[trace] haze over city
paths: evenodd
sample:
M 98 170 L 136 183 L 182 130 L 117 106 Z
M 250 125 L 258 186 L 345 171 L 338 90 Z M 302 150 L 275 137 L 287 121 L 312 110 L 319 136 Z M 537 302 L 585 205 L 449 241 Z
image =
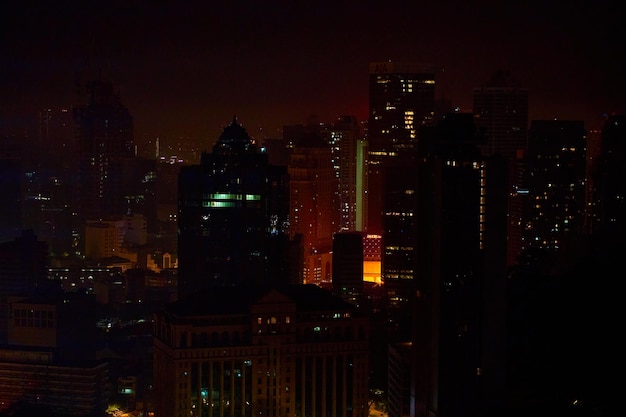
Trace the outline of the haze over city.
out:
M 286 2 L 207 2 L 199 1 L 154 3 L 110 1 L 74 2 L 13 2 L 3 5 L 1 21 L 0 113 L 8 130 L 40 108 L 76 105 L 76 84 L 104 70 L 119 89 L 121 99 L 134 117 L 136 142 L 156 137 L 188 137 L 197 142 L 214 141 L 235 113 L 253 138 L 281 137 L 282 126 L 304 123 L 311 113 L 328 122 L 342 114 L 352 114 L 366 121 L 368 101 L 368 63 L 385 60 L 419 62 L 436 67 L 436 98 L 446 98 L 462 110 L 471 111 L 472 89 L 489 80 L 496 70 L 508 70 L 529 92 L 529 119 L 584 119 L 586 129 L 600 128 L 604 115 L 624 110 L 626 61 L 621 49 L 626 36 L 623 3 L 580 1 L 567 8 L 557 2 L 503 2 L 491 1 L 465 2 L 456 0 L 439 2 L 401 1 L 371 2 Z
M 626 249 L 626 108 L 625 5 L 616 2 L 496 1 L 182 1 L 22 1 L 1 5 L 0 11 L 0 417 L 210 416 L 477 417 L 542 415 L 600 417 L 611 415 L 621 396 L 610 374 L 617 364 L 620 306 L 614 286 Z

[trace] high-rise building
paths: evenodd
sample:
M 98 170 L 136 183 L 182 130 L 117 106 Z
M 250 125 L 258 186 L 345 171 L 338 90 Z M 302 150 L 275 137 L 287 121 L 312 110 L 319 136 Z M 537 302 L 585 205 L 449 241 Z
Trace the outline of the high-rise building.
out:
M 359 195 L 358 180 L 359 173 L 358 164 L 363 161 L 357 158 L 358 147 L 361 139 L 360 126 L 355 116 L 341 116 L 323 132 L 331 148 L 332 160 L 338 182 L 338 195 L 340 215 L 338 230 L 343 231 L 349 231 L 362 230 L 362 226 L 357 221 L 359 207 L 358 203 L 362 201 Z
M 78 168 L 73 186 L 76 191 L 74 203 L 75 210 L 78 214 L 80 231 L 83 227 L 86 220 L 107 220 L 117 218 L 127 213 L 125 166 L 128 160 L 135 157 L 135 147 L 133 137 L 133 117 L 121 101 L 111 82 L 99 79 L 87 83 L 88 103 L 78 106 L 73 113 L 76 127 L 76 144 Z
M 295 139 L 288 166 L 290 194 L 290 235 L 292 239 L 297 235 L 302 235 L 304 250 L 304 258 L 303 273 L 304 283 L 330 283 L 332 275 L 331 255 L 333 234 L 339 230 L 339 220 L 338 187 L 339 181 L 335 173 L 330 145 L 322 137 L 316 125 L 310 125 L 293 133 Z
M 391 342 L 412 342 L 411 415 L 424 416 L 432 412 L 456 416 L 464 410 L 476 411 L 485 403 L 497 397 L 491 387 L 502 386 L 501 376 L 504 334 L 502 330 L 506 274 L 504 253 L 499 251 L 507 240 L 502 223 L 506 224 L 506 188 L 501 185 L 507 178 L 499 157 L 482 158 L 478 145 L 484 140 L 475 127 L 472 113 L 446 114 L 436 126 L 422 130 L 419 153 L 396 158 L 401 164 L 386 169 L 382 245 L 382 277 L 389 307 L 388 327 L 393 329 Z M 392 381 L 398 398 L 402 396 L 398 377 Z M 477 373 L 480 369 L 485 370 L 486 378 Z M 401 413 L 397 403 L 394 412 Z
M 51 254 L 72 253 L 72 237 L 74 226 L 72 199 L 74 178 L 76 173 L 75 166 L 76 161 L 74 141 L 74 127 L 71 110 L 66 108 L 46 108 L 39 110 L 36 122 L 36 134 L 30 138 L 32 147 L 24 155 L 26 163 L 24 167 L 24 198 L 22 210 L 23 227 L 34 231 L 39 238 L 48 243 Z M 63 157 L 50 157 L 50 155 L 58 155 Z
M 513 266 L 519 262 L 519 258 L 522 248 L 522 218 L 523 196 L 517 192 L 523 185 L 523 159 L 527 146 L 528 122 L 528 90 L 507 71 L 497 71 L 489 81 L 473 90 L 473 112 L 476 125 L 485 139 L 479 146 L 484 157 L 489 157 L 495 155 L 506 158 L 509 164 L 509 173 L 506 177 L 510 179 L 509 189 L 508 214 L 509 219 L 507 248 L 508 252 L 508 265 Z
M 368 208 L 367 231 L 374 234 L 381 234 L 382 199 L 384 183 L 384 165 L 394 165 L 394 159 L 411 150 L 417 150 L 419 131 L 422 126 L 430 126 L 433 122 L 435 103 L 435 71 L 427 66 L 413 63 L 391 62 L 377 62 L 369 64 L 369 111 L 367 139 L 368 143 Z
M 529 134 L 528 151 L 525 157 L 524 191 L 529 192 L 525 198 L 523 233 L 523 249 L 545 251 L 554 254 L 569 240 L 581 236 L 584 230 L 586 166 L 586 134 L 583 121 L 567 120 L 532 120 Z
M 369 339 L 369 318 L 360 314 L 357 308 L 316 285 L 292 285 L 273 288 L 248 287 L 242 288 L 224 287 L 201 293 L 166 306 L 154 317 L 153 364 L 155 402 L 154 417 L 185 417 L 190 415 L 269 416 L 339 416 L 366 417 L 368 413 Z
M 624 182 L 626 167 L 626 115 L 622 114 L 609 115 L 602 128 L 601 136 L 600 151 L 592 171 L 594 187 L 593 212 L 594 212 L 593 233 L 598 235 L 603 234 L 614 237 L 622 236 L 626 226 L 626 200 L 624 196 L 626 192 L 626 186 Z
M 281 280 L 286 270 L 272 263 L 276 258 L 285 263 L 287 258 L 281 251 L 286 245 L 288 209 L 288 184 L 285 167 L 276 167 L 269 164 L 267 154 L 260 151 L 243 126 L 235 120 L 224 129 L 210 153 L 202 153 L 200 164 L 181 167 L 178 179 L 178 225 L 179 297 L 185 297 L 208 287 L 269 284 L 269 280 Z
M 474 89 L 473 94 L 473 109 L 476 125 L 483 130 L 486 140 L 481 146 L 481 151 L 484 156 L 490 156 L 494 154 L 499 154 L 507 158 L 516 158 L 518 150 L 525 150 L 527 146 L 528 116 L 528 90 L 522 87 L 521 83 L 512 77 L 508 71 L 497 71 L 490 80 L 483 85 Z

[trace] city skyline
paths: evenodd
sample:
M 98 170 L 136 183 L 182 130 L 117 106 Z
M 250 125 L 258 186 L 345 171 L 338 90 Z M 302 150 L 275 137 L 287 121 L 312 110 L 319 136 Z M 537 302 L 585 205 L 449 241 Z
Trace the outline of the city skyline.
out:
M 254 139 L 281 137 L 282 126 L 304 123 L 312 113 L 329 122 L 344 114 L 355 115 L 361 122 L 368 118 L 368 63 L 386 61 L 425 63 L 436 68 L 436 99 L 448 99 L 462 111 L 471 111 L 472 90 L 489 80 L 497 70 L 507 70 L 529 91 L 529 120 L 543 119 L 584 120 L 586 130 L 601 128 L 604 114 L 624 112 L 626 100 L 625 60 L 617 48 L 626 38 L 625 28 L 620 24 L 625 6 L 583 1 L 570 10 L 546 3 L 501 4 L 489 0 L 472 5 L 457 1 L 422 4 L 418 2 L 394 1 L 377 4 L 318 2 L 314 4 L 231 2 L 224 4 L 166 2 L 151 6 L 113 1 L 82 3 L 69 1 L 58 4 L 35 2 L 6 5 L 2 21 L 2 65 L 0 85 L 5 93 L 0 112 L 7 128 L 40 108 L 76 105 L 76 81 L 96 77 L 99 69 L 105 69 L 134 118 L 136 139 L 186 137 L 210 147 L 235 114 Z

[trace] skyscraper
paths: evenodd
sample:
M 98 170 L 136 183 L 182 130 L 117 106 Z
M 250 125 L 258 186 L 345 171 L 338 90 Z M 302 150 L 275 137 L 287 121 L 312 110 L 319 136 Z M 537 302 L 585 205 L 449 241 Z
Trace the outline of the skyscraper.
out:
M 600 150 L 592 172 L 594 183 L 594 233 L 601 234 L 615 238 L 621 235 L 626 228 L 626 201 L 623 197 L 626 193 L 626 187 L 623 180 L 626 169 L 626 115 L 622 114 L 608 116 L 602 128 Z
M 269 165 L 267 154 L 261 152 L 243 127 L 235 119 L 224 129 L 210 153 L 202 153 L 200 164 L 181 167 L 178 180 L 178 213 L 179 297 L 185 297 L 197 291 L 211 287 L 241 285 L 267 285 L 269 279 L 281 279 L 280 273 L 275 270 L 269 273 L 270 254 L 284 246 L 287 229 L 287 185 L 285 169 Z M 286 257 L 274 252 L 273 256 L 284 261 Z
M 108 220 L 117 218 L 126 213 L 127 206 L 125 196 L 126 179 L 124 169 L 127 159 L 134 158 L 135 152 L 133 136 L 133 117 L 124 105 L 115 91 L 112 82 L 97 78 L 87 84 L 88 103 L 78 106 L 73 113 L 76 131 L 77 173 L 71 186 L 76 190 L 73 202 L 74 209 L 78 214 L 76 226 L 79 236 L 83 236 L 85 223 L 90 220 Z
M 318 127 L 310 125 L 296 134 L 295 145 L 292 150 L 288 167 L 290 192 L 290 236 L 302 235 L 304 248 L 304 282 L 319 284 L 323 282 L 330 283 L 332 274 L 331 257 L 333 234 L 339 230 L 339 212 L 338 185 L 339 181 L 336 175 L 332 161 L 331 147 L 321 136 Z
M 498 157 L 482 158 L 478 146 L 484 140 L 476 128 L 471 113 L 452 113 L 444 116 L 437 126 L 423 129 L 418 152 L 402 154 L 395 166 L 386 168 L 383 220 L 382 253 L 382 276 L 390 310 L 388 327 L 394 327 L 393 342 L 411 342 L 413 357 L 411 399 L 412 415 L 423 416 L 433 412 L 449 415 L 459 415 L 465 410 L 474 410 L 497 397 L 491 387 L 500 383 L 503 334 L 502 330 L 505 274 L 502 267 L 505 263 L 504 253 L 500 251 L 506 236 L 501 225 L 507 193 L 502 188 L 501 180 L 507 178 Z M 482 377 L 476 370 L 485 368 L 487 377 Z
M 520 82 L 512 77 L 508 71 L 497 71 L 490 80 L 481 86 L 474 89 L 473 94 L 473 109 L 476 125 L 483 130 L 486 140 L 481 146 L 481 151 L 484 156 L 490 156 L 494 154 L 498 154 L 511 159 L 516 158 L 518 151 L 526 149 L 528 125 L 528 90 L 522 87 Z
M 357 221 L 359 207 L 357 203 L 363 201 L 358 194 L 359 190 L 357 186 L 358 182 L 357 177 L 360 171 L 357 164 L 363 161 L 357 158 L 357 152 L 361 137 L 360 128 L 356 117 L 344 115 L 340 117 L 325 130 L 324 134 L 331 148 L 333 165 L 338 182 L 338 195 L 340 215 L 338 230 L 345 231 L 362 230 L 362 226 Z
M 512 266 L 518 263 L 522 247 L 522 216 L 523 196 L 517 193 L 523 182 L 523 157 L 527 147 L 528 121 L 528 90 L 507 71 L 497 71 L 489 81 L 473 90 L 473 112 L 476 125 L 481 130 L 486 140 L 479 147 L 484 158 L 496 155 L 506 158 L 509 165 L 509 192 L 510 196 L 507 210 L 509 219 L 507 248 L 508 252 L 508 264 Z
M 37 121 L 37 129 L 36 142 L 32 143 L 32 151 L 25 154 L 26 159 L 30 160 L 24 167 L 26 174 L 24 184 L 24 198 L 22 212 L 24 228 L 33 229 L 36 235 L 42 240 L 48 243 L 51 254 L 59 254 L 65 252 L 72 253 L 73 211 L 72 196 L 75 192 L 72 182 L 76 173 L 75 169 L 76 157 L 74 146 L 74 127 L 71 110 L 64 108 L 58 109 L 46 108 L 39 111 Z M 58 158 L 50 158 L 49 155 L 63 155 Z
M 528 151 L 525 157 L 524 189 L 528 191 L 524 211 L 523 244 L 525 250 L 532 249 L 547 251 L 554 254 L 567 240 L 581 236 L 583 232 L 585 208 L 586 154 L 586 134 L 583 121 L 567 120 L 533 120 L 530 127 Z
M 395 158 L 417 147 L 420 126 L 432 126 L 435 103 L 435 71 L 423 65 L 412 63 L 388 62 L 370 63 L 369 70 L 368 168 L 368 209 L 367 232 L 379 235 L 382 231 L 381 224 L 383 179 L 385 165 L 393 165 Z

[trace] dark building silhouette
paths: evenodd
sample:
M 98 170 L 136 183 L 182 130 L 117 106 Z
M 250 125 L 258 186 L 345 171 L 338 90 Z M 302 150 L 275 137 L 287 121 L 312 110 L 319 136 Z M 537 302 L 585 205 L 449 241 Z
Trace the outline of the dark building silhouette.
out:
M 561 247 L 565 247 L 568 241 L 579 238 L 584 232 L 585 211 L 586 155 L 586 133 L 583 121 L 545 120 L 533 120 L 529 131 L 528 150 L 525 156 L 524 185 L 518 192 L 526 192 L 523 219 L 523 248 L 525 252 L 542 251 L 554 255 Z
M 22 199 L 23 195 L 22 190 L 22 165 L 19 158 L 15 156 L 10 156 L 4 153 L 0 153 L 0 186 L 2 190 L 0 201 L 0 242 L 10 241 L 18 237 L 22 226 Z
M 389 417 L 411 417 L 411 380 L 412 358 L 411 354 L 412 346 L 411 342 L 400 342 L 389 344 L 388 379 L 387 402 L 387 412 Z
M 507 71 L 500 70 L 495 73 L 491 79 L 473 91 L 473 112 L 476 125 L 485 137 L 485 141 L 480 144 L 481 154 L 485 157 L 496 155 L 506 158 L 509 163 L 510 197 L 507 210 L 509 218 L 508 243 L 508 266 L 515 266 L 519 261 L 519 257 L 522 250 L 522 215 L 524 195 L 518 194 L 518 189 L 523 188 L 523 159 L 527 146 L 528 124 L 528 90 L 522 86 L 520 81 L 516 79 Z
M 367 132 L 368 148 L 368 207 L 367 232 L 371 234 L 382 234 L 382 197 L 384 188 L 382 171 L 385 165 L 393 165 L 396 158 L 409 151 L 417 148 L 420 126 L 432 126 L 435 107 L 435 70 L 426 66 L 413 63 L 391 62 L 378 62 L 369 64 L 369 111 Z
M 600 142 L 600 151 L 591 173 L 594 185 L 593 198 L 593 233 L 599 236 L 603 235 L 610 239 L 616 239 L 621 236 L 626 228 L 626 202 L 624 198 L 626 187 L 623 180 L 626 174 L 626 115 L 617 114 L 608 116 L 602 128 Z
M 497 71 L 490 80 L 473 90 L 473 112 L 477 126 L 484 131 L 486 140 L 481 146 L 481 153 L 485 156 L 499 154 L 508 158 L 516 158 L 518 151 L 526 149 L 528 126 L 528 90 L 521 85 L 520 81 L 513 78 L 508 71 Z
M 362 232 L 341 232 L 334 234 L 333 239 L 332 262 L 332 286 L 334 294 L 347 301 L 361 307 L 363 300 L 363 263 L 364 259 L 363 236 Z
M 154 316 L 154 365 L 155 417 L 183 417 L 195 412 L 199 415 L 264 416 L 296 416 L 339 415 L 355 417 L 367 417 L 369 412 L 368 401 L 369 319 L 358 312 L 357 308 L 315 285 L 299 284 L 272 288 L 223 287 L 200 293 L 168 305 Z
M 76 130 L 77 174 L 73 186 L 76 191 L 74 203 L 75 210 L 79 213 L 79 226 L 82 230 L 85 221 L 116 218 L 127 212 L 127 203 L 125 197 L 126 180 L 124 167 L 135 155 L 135 148 L 133 136 L 133 117 L 121 101 L 111 82 L 99 78 L 86 84 L 88 102 L 74 109 L 74 119 Z
M 261 152 L 243 127 L 235 120 L 224 130 L 214 146 L 211 153 L 202 153 L 200 164 L 181 167 L 178 182 L 178 223 L 179 297 L 183 298 L 200 290 L 210 287 L 241 285 L 267 285 L 274 281 L 286 280 L 288 256 L 276 255 L 288 250 L 287 230 L 288 202 L 288 183 L 285 168 L 268 164 L 268 155 Z
M 288 166 L 289 182 L 290 235 L 292 239 L 301 234 L 304 247 L 303 283 L 330 284 L 332 273 L 331 256 L 333 234 L 339 231 L 340 212 L 339 207 L 339 181 L 334 170 L 331 145 L 322 137 L 320 124 L 311 123 L 306 126 L 293 126 L 285 130 L 285 134 L 294 144 L 290 156 L 290 161 Z
M 452 113 L 444 116 L 437 126 L 424 128 L 420 133 L 420 144 L 411 157 L 408 152 L 396 159 L 398 163 L 385 169 L 385 186 L 382 247 L 382 276 L 387 297 L 389 318 L 386 329 L 389 343 L 411 342 L 411 415 L 424 416 L 432 413 L 452 416 L 475 414 L 499 398 L 504 365 L 505 281 L 507 276 L 506 261 L 506 237 L 507 161 L 498 156 L 483 158 L 478 147 L 485 140 L 474 124 L 472 113 Z M 388 380 L 389 391 L 398 381 Z M 393 387 L 399 397 L 399 387 Z
M 0 347 L 0 412 L 11 412 L 29 407 L 40 407 L 53 415 L 79 417 L 105 417 L 110 395 L 109 366 L 107 362 L 96 359 L 95 338 L 96 305 L 94 295 L 58 292 L 25 297 L 10 297 L 8 343 Z
M 153 235 L 159 233 L 157 189 L 158 183 L 157 179 L 158 173 L 157 161 L 153 159 L 146 159 L 134 157 L 123 160 L 121 175 L 126 180 L 123 182 L 122 193 L 125 204 L 125 212 L 121 213 L 119 217 L 126 215 L 140 214 L 144 216 L 146 220 L 147 232 Z M 175 194 L 175 190 L 171 190 L 172 194 Z
M 8 297 L 13 296 L 28 296 L 47 289 L 47 267 L 48 247 L 46 243 L 39 240 L 30 229 L 22 232 L 21 236 L 11 241 L 0 243 L 0 344 L 7 342 L 8 308 Z
M 39 239 L 48 243 L 50 252 L 54 254 L 72 253 L 73 243 L 72 239 L 75 225 L 73 214 L 72 196 L 75 192 L 74 184 L 76 173 L 76 160 L 73 115 L 69 108 L 47 108 L 39 110 L 33 125 L 33 133 L 28 140 L 28 152 L 24 153 L 25 164 L 23 168 L 24 178 L 23 177 L 24 195 L 22 210 L 23 228 L 32 229 Z

